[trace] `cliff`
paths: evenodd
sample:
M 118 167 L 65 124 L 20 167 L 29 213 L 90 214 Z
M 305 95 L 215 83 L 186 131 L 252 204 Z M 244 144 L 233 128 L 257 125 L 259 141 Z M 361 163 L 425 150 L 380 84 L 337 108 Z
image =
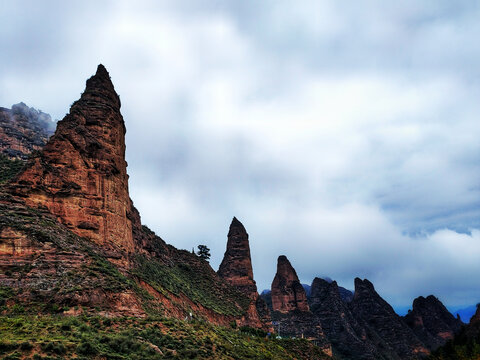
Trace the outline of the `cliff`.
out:
M 257 327 L 262 327 L 269 330 L 271 326 L 270 316 L 270 312 L 264 300 L 259 296 L 253 274 L 249 243 L 249 237 L 243 224 L 234 216 L 229 228 L 227 244 L 226 250 L 218 271 L 218 275 L 241 292 L 251 300 L 244 322 L 250 326 Z
M 271 292 L 272 306 L 273 310 L 282 313 L 287 313 L 295 310 L 308 312 L 309 310 L 306 293 L 298 278 L 295 270 L 290 263 L 286 256 L 281 255 L 278 259 L 277 264 L 277 271 L 271 286 Z
M 10 192 L 25 199 L 25 205 L 36 208 L 45 208 L 76 234 L 90 239 L 100 245 L 115 248 L 130 252 L 135 250 L 132 232 L 133 207 L 128 192 L 128 177 L 126 169 L 124 136 L 126 131 L 123 118 L 120 112 L 120 100 L 115 91 L 109 75 L 103 65 L 99 65 L 96 74 L 87 80 L 86 88 L 80 99 L 72 104 L 69 114 L 59 122 L 55 133 L 48 142 L 41 153 L 30 160 L 26 168 L 10 186 Z

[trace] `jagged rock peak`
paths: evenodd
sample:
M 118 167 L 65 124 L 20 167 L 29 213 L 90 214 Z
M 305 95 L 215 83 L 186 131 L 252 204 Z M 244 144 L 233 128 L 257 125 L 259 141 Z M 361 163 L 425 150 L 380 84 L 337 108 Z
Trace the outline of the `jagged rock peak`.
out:
M 312 283 L 311 288 L 311 296 L 312 298 L 316 298 L 323 297 L 326 292 L 336 292 L 340 296 L 337 282 L 335 281 L 328 282 L 327 280 L 321 278 L 315 277 Z
M 460 320 L 455 318 L 435 296 L 431 295 L 426 297 L 420 296 L 413 301 L 412 309 L 404 318 L 406 322 L 413 330 L 420 339 L 431 349 L 435 349 L 444 344 L 446 340 L 450 339 L 460 330 L 462 323 Z
M 422 342 L 400 317 L 396 314 L 393 308 L 376 292 L 372 283 L 366 279 L 362 280 L 356 277 L 355 282 L 355 290 L 354 297 L 350 305 L 350 308 L 356 319 L 366 324 L 388 345 L 385 349 L 388 347 L 402 359 L 412 359 L 429 354 L 428 350 Z
M 271 328 L 270 314 L 266 303 L 259 297 L 253 275 L 249 243 L 249 236 L 243 224 L 234 216 L 229 227 L 227 245 L 224 257 L 218 271 L 218 275 L 236 288 L 251 300 L 247 313 L 246 321 L 249 326 L 258 327 L 262 327 L 267 330 Z
M 232 236 L 236 234 L 246 234 L 246 230 L 242 223 L 235 217 L 233 217 L 231 224 L 230 224 L 228 236 Z
M 230 225 L 228 234 L 227 247 L 221 264 L 218 271 L 219 276 L 225 279 L 234 286 L 238 288 L 246 295 L 251 298 L 257 298 L 258 296 L 256 285 L 253 276 L 253 271 L 249 243 L 249 237 L 243 224 L 234 216 Z
M 370 290 L 375 291 L 373 284 L 367 279 L 365 279 L 363 280 L 357 277 L 354 280 L 355 292 L 357 292 L 357 289 L 366 289 Z
M 22 196 L 29 207 L 45 207 L 63 223 L 80 236 L 89 238 L 98 244 L 113 245 L 132 252 L 135 246 L 132 233 L 133 205 L 129 197 L 128 186 L 127 164 L 125 160 L 125 125 L 120 110 L 120 102 L 106 69 L 100 64 L 96 74 L 87 80 L 85 90 L 80 99 L 73 104 L 70 111 L 58 125 L 55 133 L 50 139 L 39 156 L 33 159 L 11 187 L 14 194 Z
M 108 105 L 120 109 L 120 99 L 118 95 L 115 90 L 109 74 L 105 67 L 101 64 L 99 64 L 96 73 L 86 81 L 86 88 L 80 100 L 86 100 L 93 101 Z
M 277 261 L 277 271 L 271 287 L 272 303 L 273 310 L 285 313 L 296 310 L 303 311 L 309 311 L 309 307 L 307 302 L 307 298 L 305 290 L 301 284 L 295 270 L 285 255 L 280 255 Z

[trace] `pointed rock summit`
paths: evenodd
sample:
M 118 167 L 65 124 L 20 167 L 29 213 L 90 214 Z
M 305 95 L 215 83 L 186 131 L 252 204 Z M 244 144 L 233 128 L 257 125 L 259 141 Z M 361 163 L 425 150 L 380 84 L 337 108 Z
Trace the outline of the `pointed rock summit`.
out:
M 460 330 L 462 323 L 460 320 L 455 318 L 435 296 L 431 295 L 427 297 L 420 296 L 414 300 L 412 309 L 404 318 L 407 324 L 412 328 L 415 333 L 429 348 L 433 350 L 445 344 L 446 340 L 453 338 L 456 333 Z
M 377 352 L 375 345 L 367 338 L 367 329 L 361 326 L 349 309 L 348 303 L 343 300 L 338 286 L 336 281 L 330 282 L 320 278 L 315 278 L 312 283 L 310 299 L 310 308 L 314 315 L 322 325 L 322 328 L 331 344 L 343 358 L 350 359 L 364 359 L 375 360 L 383 357 Z
M 234 217 L 230 225 L 228 236 L 227 247 L 221 264 L 218 271 L 218 275 L 237 288 L 244 294 L 252 299 L 256 299 L 258 295 L 256 284 L 253 277 L 253 273 L 248 236 L 245 228 L 241 222 L 235 217 Z
M 243 224 L 234 216 L 230 225 L 228 234 L 227 247 L 221 264 L 217 273 L 221 277 L 237 289 L 251 300 L 244 321 L 247 326 L 260 327 L 270 331 L 271 325 L 270 313 L 266 304 L 257 291 L 256 282 L 254 281 L 249 244 L 249 237 Z
M 19 175 L 10 188 L 13 194 L 23 197 L 28 206 L 46 208 L 64 224 L 80 236 L 86 237 L 99 244 L 119 248 L 126 251 L 133 251 L 134 245 L 132 232 L 133 206 L 129 196 L 125 156 L 125 125 L 120 110 L 120 101 L 104 65 L 98 65 L 96 74 L 87 80 L 85 90 L 80 99 L 73 103 L 68 114 L 58 123 L 56 131 L 39 155 L 30 160 L 25 170 Z
M 277 311 L 282 313 L 286 313 L 297 310 L 302 311 L 309 311 L 309 306 L 307 302 L 307 298 L 306 293 L 298 278 L 295 270 L 290 263 L 286 256 L 283 255 L 278 257 L 277 266 L 277 271 L 271 286 L 272 307 L 273 311 Z
M 355 291 L 353 300 L 350 307 L 352 312 L 359 322 L 363 323 L 366 328 L 370 329 L 371 334 L 374 334 L 370 338 L 381 352 L 388 356 L 395 354 L 402 359 L 412 359 L 423 356 L 428 355 L 429 351 L 402 319 L 398 316 L 390 305 L 376 292 L 372 283 L 366 279 L 362 280 L 356 277 L 355 282 Z M 379 343 L 377 338 L 383 340 Z

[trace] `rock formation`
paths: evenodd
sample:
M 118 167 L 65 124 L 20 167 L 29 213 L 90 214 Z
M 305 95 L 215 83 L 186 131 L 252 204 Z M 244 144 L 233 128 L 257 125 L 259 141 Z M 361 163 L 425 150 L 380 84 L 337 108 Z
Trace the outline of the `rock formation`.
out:
M 221 264 L 217 273 L 222 278 L 237 289 L 251 300 L 245 321 L 250 326 L 270 328 L 270 313 L 266 304 L 263 299 L 259 296 L 253 274 L 248 235 L 244 226 L 235 216 L 230 225 L 228 234 L 227 247 Z
M 243 293 L 252 299 L 256 299 L 258 295 L 256 284 L 253 277 L 253 271 L 251 261 L 250 249 L 249 245 L 248 234 L 242 223 L 235 217 L 234 217 L 230 225 L 226 250 L 218 271 L 218 275 L 226 280 L 232 285 L 239 289 Z
M 412 309 L 404 318 L 406 322 L 412 329 L 422 342 L 428 346 L 432 350 L 444 345 L 447 340 L 453 338 L 456 333 L 461 329 L 462 322 L 454 317 L 436 297 L 432 295 L 425 297 L 420 296 L 414 300 Z
M 366 327 L 371 333 L 367 333 L 367 339 L 373 342 L 377 348 L 384 354 L 391 356 L 394 354 L 401 359 L 415 359 L 426 355 L 430 352 L 400 317 L 396 314 L 391 306 L 378 295 L 370 281 L 356 278 L 354 298 L 351 303 L 351 309 L 353 314 L 359 321 L 364 323 Z M 377 343 L 377 339 L 382 339 L 382 343 Z
M 367 339 L 367 329 L 359 323 L 350 310 L 347 303 L 343 301 L 336 281 L 330 282 L 319 278 L 315 278 L 311 285 L 310 306 L 311 310 L 320 323 L 327 338 L 331 343 L 335 353 L 339 354 L 343 359 L 370 359 L 372 360 L 381 358 L 380 354 L 373 343 Z M 377 343 L 381 343 L 381 339 L 377 339 Z
M 52 121 L 50 115 L 29 107 L 23 103 L 13 105 L 11 109 L 0 107 L 0 153 L 5 155 L 10 158 L 27 159 L 28 155 L 34 151 L 42 149 L 53 132 L 55 127 L 55 122 Z
M 295 270 L 286 257 L 282 255 L 277 259 L 277 271 L 271 286 L 272 318 L 275 329 L 281 336 L 300 337 L 310 339 L 323 348 L 326 353 L 331 353 L 332 349 L 323 331 L 321 323 L 310 311 L 305 290 L 299 280 Z
M 90 239 L 96 243 L 130 252 L 134 251 L 134 244 L 132 232 L 132 219 L 135 215 L 128 191 L 128 176 L 126 170 L 127 164 L 124 157 L 125 151 L 125 126 L 120 110 L 120 100 L 114 89 L 108 73 L 103 65 L 99 65 L 96 74 L 87 81 L 85 90 L 80 99 L 71 106 L 70 112 L 58 125 L 55 133 L 39 155 L 31 159 L 26 170 L 18 176 L 11 188 L 12 193 L 23 197 L 28 206 L 47 209 L 76 234 Z
M 286 256 L 281 255 L 278 259 L 277 264 L 277 271 L 271 286 L 271 290 L 272 306 L 273 310 L 282 313 L 287 313 L 295 310 L 308 312 L 309 310 L 306 293 L 298 278 L 295 270 L 290 263 Z
M 18 175 L 5 185 L 0 186 L 0 287 L 6 286 L 11 297 L 5 311 L 17 304 L 22 304 L 34 313 L 49 312 L 47 305 L 54 305 L 57 312 L 78 310 L 111 315 L 145 316 L 147 312 L 181 319 L 190 316 L 226 326 L 235 321 L 239 324 L 262 327 L 261 300 L 248 297 L 221 279 L 208 263 L 195 255 L 168 245 L 140 222 L 140 217 L 128 195 L 128 179 L 125 157 L 125 128 L 120 109 L 120 100 L 104 67 L 99 65 L 96 74 L 87 81 L 86 90 L 72 106 L 68 115 L 58 123 L 57 129 L 44 148 L 32 157 Z

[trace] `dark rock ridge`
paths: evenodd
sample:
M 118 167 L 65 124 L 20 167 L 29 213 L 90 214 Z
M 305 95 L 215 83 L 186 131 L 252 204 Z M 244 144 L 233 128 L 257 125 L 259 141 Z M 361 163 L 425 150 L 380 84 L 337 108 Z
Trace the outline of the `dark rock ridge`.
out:
M 433 350 L 445 344 L 446 341 L 453 338 L 455 334 L 460 330 L 462 323 L 460 320 L 455 318 L 435 296 L 431 295 L 425 298 L 421 296 L 417 298 L 413 301 L 413 307 L 404 318 L 406 322 L 424 344 Z
M 10 158 L 27 159 L 29 154 L 36 150 L 42 149 L 54 131 L 56 123 L 51 120 L 50 115 L 29 107 L 22 102 L 21 103 L 13 105 L 11 109 L 0 107 L 0 153 L 5 155 Z
M 377 349 L 390 358 L 409 359 L 415 359 L 429 354 L 429 351 L 424 344 L 420 341 L 411 328 L 407 326 L 403 319 L 398 316 L 390 305 L 378 295 L 370 281 L 356 278 L 354 298 L 351 303 L 351 309 L 357 320 L 364 324 L 371 333 L 367 332 L 367 339 L 373 342 Z M 377 339 L 382 339 L 379 343 Z
M 247 321 L 252 326 L 270 328 L 271 324 L 270 317 L 270 312 L 265 302 L 258 294 L 256 283 L 253 277 L 253 271 L 249 243 L 249 237 L 243 224 L 234 216 L 229 228 L 227 244 L 226 250 L 218 271 L 218 275 L 241 292 L 251 300 L 247 316 Z
M 378 359 L 382 357 L 374 343 L 367 338 L 369 331 L 365 326 L 358 322 L 350 310 L 348 304 L 344 302 L 340 294 L 339 287 L 335 281 L 329 282 L 320 278 L 315 278 L 312 283 L 310 301 L 310 307 L 317 320 L 322 324 L 322 328 L 327 338 L 331 343 L 335 353 L 346 359 Z M 382 343 L 380 338 L 376 340 L 378 344 Z
M 309 307 L 305 290 L 299 280 L 295 270 L 290 263 L 286 256 L 283 255 L 278 257 L 277 266 L 277 271 L 271 286 L 271 290 L 272 306 L 273 310 L 282 313 L 286 313 L 297 310 L 303 312 L 309 312 Z

